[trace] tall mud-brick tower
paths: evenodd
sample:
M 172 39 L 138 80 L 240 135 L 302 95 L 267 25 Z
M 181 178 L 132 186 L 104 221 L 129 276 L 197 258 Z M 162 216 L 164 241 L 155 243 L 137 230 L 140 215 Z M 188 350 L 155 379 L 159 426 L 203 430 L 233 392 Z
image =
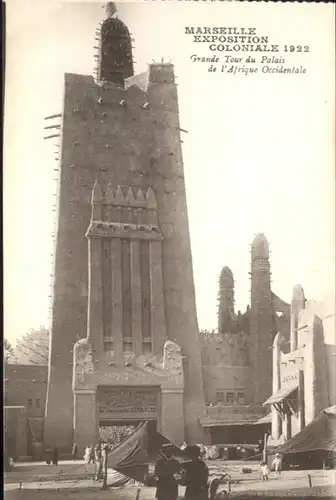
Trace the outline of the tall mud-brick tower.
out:
M 222 270 L 219 280 L 218 308 L 218 332 L 231 332 L 233 324 L 235 319 L 234 306 L 235 305 L 234 298 L 234 280 L 232 272 L 226 265 Z
M 253 382 L 255 392 L 254 397 L 255 404 L 260 404 L 264 402 L 272 391 L 272 359 L 271 351 L 273 343 L 273 330 L 274 332 L 271 287 L 271 278 L 269 255 L 269 246 L 266 237 L 262 234 L 258 234 L 254 239 L 251 246 L 251 300 L 250 319 L 251 359 Z
M 124 350 L 132 350 L 132 336 L 140 338 L 136 328 L 144 328 L 143 346 L 146 352 L 157 345 L 155 338 L 163 335 L 181 348 L 183 363 L 184 385 L 182 426 L 187 440 L 194 443 L 203 441 L 203 431 L 199 420 L 205 412 L 199 338 L 196 309 L 181 144 L 177 92 L 172 64 L 163 63 L 149 65 L 145 73 L 134 76 L 130 34 L 123 22 L 115 17 L 115 7 L 110 3 L 107 8 L 107 18 L 101 25 L 97 82 L 90 76 L 65 74 L 64 105 L 62 119 L 61 167 L 51 337 L 45 428 L 45 443 L 58 446 L 60 450 L 69 451 L 74 435 L 74 400 L 72 384 L 74 344 L 81 339 L 79 346 L 91 336 L 95 337 L 108 330 L 108 337 L 116 335 L 112 325 L 121 320 L 121 330 L 116 333 L 125 337 Z M 90 225 L 93 186 L 100 184 L 107 206 L 110 192 L 116 206 L 111 219 L 108 213 L 100 215 L 104 220 L 112 220 L 115 225 L 124 224 L 129 212 L 130 224 L 138 224 L 134 234 L 140 235 L 142 211 L 151 210 L 151 199 L 155 210 L 155 224 L 160 234 L 160 254 L 154 254 L 156 265 L 152 266 L 150 244 L 140 243 L 141 253 L 139 264 L 145 274 L 136 282 L 130 274 L 133 264 L 131 235 L 120 239 L 121 250 L 119 274 L 114 274 L 113 283 L 120 275 L 122 294 L 112 298 L 110 308 L 107 298 L 112 291 L 96 303 L 94 284 L 101 279 L 102 268 L 95 265 L 95 256 L 88 256 L 87 232 Z M 153 299 L 149 269 L 156 273 L 156 283 L 162 279 L 162 297 L 157 303 Z M 106 263 L 112 248 L 106 233 L 103 238 L 101 260 Z M 136 306 L 143 320 L 130 321 L 130 315 Z M 116 300 L 123 300 L 117 320 L 113 315 Z M 96 320 L 87 324 L 88 294 L 90 301 L 90 313 Z M 141 301 L 135 290 L 141 281 L 143 293 Z M 91 266 L 90 283 L 88 283 L 88 262 Z M 156 314 L 157 306 L 164 312 L 160 315 Z M 96 248 L 94 240 L 90 246 Z M 137 297 L 135 305 L 132 297 Z

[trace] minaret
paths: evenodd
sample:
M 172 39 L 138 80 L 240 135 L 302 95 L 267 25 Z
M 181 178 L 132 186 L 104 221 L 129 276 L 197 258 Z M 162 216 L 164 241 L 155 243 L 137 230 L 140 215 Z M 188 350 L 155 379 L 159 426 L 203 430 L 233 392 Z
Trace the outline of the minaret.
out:
M 291 313 L 290 336 L 290 350 L 293 351 L 297 349 L 298 345 L 297 338 L 298 340 L 298 330 L 297 332 L 298 324 L 298 320 L 300 311 L 304 309 L 306 300 L 305 298 L 304 291 L 301 285 L 296 285 L 293 290 L 292 300 L 291 305 Z
M 255 390 L 254 398 L 257 405 L 263 403 L 272 392 L 272 364 L 273 324 L 271 290 L 270 276 L 269 247 L 266 237 L 262 234 L 258 234 L 254 239 L 251 246 L 251 299 L 250 322 L 251 349 L 252 353 L 251 359 L 253 372 L 253 382 Z
M 98 77 L 99 81 L 106 81 L 111 82 L 123 88 L 125 79 L 133 76 L 132 45 L 130 34 L 126 25 L 116 17 L 117 8 L 113 2 L 108 2 L 106 8 L 106 18 L 102 24 L 101 28 L 100 41 L 99 68 Z
M 234 315 L 234 281 L 232 272 L 226 265 L 222 270 L 219 280 L 218 308 L 218 331 L 224 333 L 231 332 Z

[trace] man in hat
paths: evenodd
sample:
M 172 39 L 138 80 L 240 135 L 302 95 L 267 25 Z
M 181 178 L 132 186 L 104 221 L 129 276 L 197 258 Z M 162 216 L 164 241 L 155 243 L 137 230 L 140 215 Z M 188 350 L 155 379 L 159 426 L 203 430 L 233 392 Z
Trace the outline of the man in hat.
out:
M 161 449 L 161 458 L 156 462 L 154 474 L 157 479 L 156 500 L 177 500 L 178 494 L 178 484 L 175 475 L 179 473 L 180 469 L 178 462 L 172 456 L 172 452 L 171 448 L 167 446 Z
M 184 500 L 208 500 L 208 484 L 209 472 L 208 468 L 205 463 L 200 457 L 201 451 L 199 447 L 195 445 L 196 446 L 190 446 L 185 449 L 185 451 L 191 459 L 191 463 L 187 465 L 185 474 L 184 479 L 186 486 L 185 495 Z

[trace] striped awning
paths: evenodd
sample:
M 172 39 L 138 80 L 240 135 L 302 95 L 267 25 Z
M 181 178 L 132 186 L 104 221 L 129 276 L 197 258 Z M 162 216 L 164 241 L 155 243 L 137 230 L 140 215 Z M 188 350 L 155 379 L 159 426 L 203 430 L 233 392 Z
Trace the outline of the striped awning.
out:
M 282 401 L 286 398 L 290 396 L 297 388 L 298 390 L 298 383 L 294 383 L 296 384 L 287 385 L 283 387 L 282 387 L 276 392 L 269 397 L 263 404 L 264 406 L 266 405 L 278 403 Z

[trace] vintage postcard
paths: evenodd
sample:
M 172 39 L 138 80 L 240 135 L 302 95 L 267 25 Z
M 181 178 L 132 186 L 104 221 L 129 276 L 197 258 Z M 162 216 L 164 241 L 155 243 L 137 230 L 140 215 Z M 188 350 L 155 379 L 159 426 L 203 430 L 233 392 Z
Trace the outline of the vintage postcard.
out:
M 125 1 L 116 3 L 8 0 L 6 6 L 4 149 L 4 359 L 5 497 L 35 499 L 43 492 L 58 498 L 112 498 L 213 500 L 228 496 L 335 495 L 336 431 L 335 227 L 335 36 L 333 4 L 214 1 Z

